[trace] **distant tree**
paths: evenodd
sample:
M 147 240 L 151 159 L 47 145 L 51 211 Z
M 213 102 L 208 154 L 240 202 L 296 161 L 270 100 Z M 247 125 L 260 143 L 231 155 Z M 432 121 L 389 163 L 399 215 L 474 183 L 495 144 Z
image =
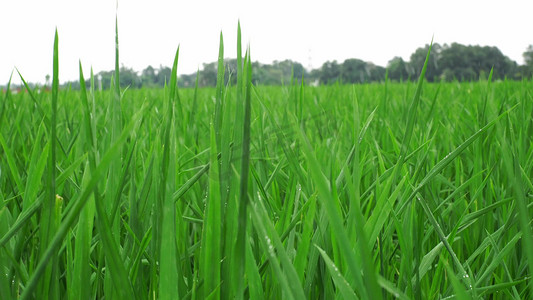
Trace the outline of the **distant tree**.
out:
M 314 84 L 318 84 L 320 80 L 320 76 L 321 72 L 320 68 L 316 68 L 318 69 L 313 69 L 308 72 L 307 81 L 310 83 Z
M 504 68 L 502 70 L 501 75 L 499 71 L 497 73 L 499 74 L 500 78 L 507 77 L 510 79 L 519 79 L 520 77 L 519 71 L 519 67 L 517 63 L 506 56 L 504 56 L 503 60 L 503 64 Z M 496 65 L 495 68 L 497 67 Z
M 305 77 L 307 74 L 306 70 L 302 64 L 297 62 L 291 61 L 289 59 L 288 63 L 289 62 L 292 68 L 292 70 L 291 70 L 295 79 L 299 79 L 305 78 Z
M 270 73 L 269 77 L 272 84 L 289 84 L 293 79 L 297 81 L 301 80 L 305 75 L 305 69 L 301 63 L 295 62 L 291 60 L 284 60 L 282 61 L 274 61 L 270 66 L 264 65 L 269 72 Z
M 195 73 L 192 74 L 182 75 L 179 77 L 178 84 L 181 87 L 194 87 L 195 85 L 196 78 L 197 74 Z
M 225 77 L 225 81 L 224 81 L 227 86 L 227 84 L 236 85 L 237 83 L 237 59 L 225 59 L 224 63 L 226 68 L 224 73 Z
M 142 83 L 136 71 L 135 71 L 131 68 L 125 67 L 125 65 L 121 66 L 119 71 L 120 73 L 120 85 L 121 87 L 125 87 L 129 86 L 134 88 L 138 88 L 142 86 Z
M 148 67 L 144 69 L 141 73 L 141 81 L 143 86 L 151 86 L 155 85 L 157 79 L 156 76 L 156 71 L 150 64 Z
M 441 47 L 438 43 L 432 44 L 432 46 L 425 77 L 430 82 L 438 81 L 441 75 L 442 71 L 439 67 L 439 63 L 441 52 Z M 425 62 L 429 48 L 428 43 L 423 47 L 417 48 L 414 53 L 412 53 L 410 57 L 409 66 L 408 70 L 412 78 L 416 78 L 419 76 Z
M 449 45 L 444 45 L 442 49 L 439 61 L 439 65 L 442 69 L 442 75 L 447 80 L 455 79 L 460 80 L 477 80 L 481 74 L 488 74 L 493 67 L 494 70 L 493 79 L 501 79 L 507 76 L 514 78 L 517 68 L 516 63 L 503 54 L 498 48 L 485 46 L 467 46 L 456 43 Z
M 99 88 L 104 89 L 109 89 L 111 85 L 112 80 L 114 73 L 114 71 L 102 71 L 98 73 L 97 73 L 96 77 L 98 80 L 99 84 Z
M 81 86 L 79 82 L 79 81 L 75 80 L 77 81 L 68 81 L 60 85 L 60 88 L 66 90 L 79 90 Z M 86 86 L 88 84 L 87 80 L 86 82 Z M 88 88 L 88 86 L 85 87 Z
M 164 86 L 165 84 L 170 82 L 171 72 L 171 68 L 164 66 L 160 65 L 155 78 L 157 78 L 156 79 L 155 83 L 159 86 Z
M 400 81 L 409 79 L 408 66 L 408 64 L 400 57 L 394 57 L 393 59 L 389 61 L 387 66 L 389 77 L 390 79 L 394 80 L 398 80 Z
M 216 86 L 217 74 L 217 65 L 216 61 L 211 63 L 205 63 L 204 62 L 202 71 L 200 73 L 199 85 L 202 86 Z
M 320 68 L 307 71 L 302 64 L 291 60 L 275 61 L 269 65 L 253 61 L 252 83 L 263 85 L 276 85 L 297 83 L 303 76 L 308 84 L 329 84 L 337 82 L 344 83 L 360 83 L 376 81 L 382 81 L 388 71 L 388 78 L 399 81 L 403 80 L 416 79 L 419 75 L 425 61 L 429 45 L 415 49 L 407 63 L 400 57 L 395 57 L 389 61 L 386 68 L 355 58 L 346 59 L 341 65 L 336 61 L 327 61 Z M 500 79 L 505 78 L 516 79 L 533 76 L 533 45 L 529 46 L 523 54 L 526 64 L 519 66 L 506 56 L 497 47 L 481 46 L 467 46 L 456 43 L 440 45 L 436 42 L 432 47 L 425 76 L 428 81 L 449 80 L 475 80 L 486 78 L 491 69 L 494 68 L 493 79 Z M 157 70 L 150 65 L 138 75 L 133 69 L 123 66 L 120 70 L 121 87 L 162 87 L 169 82 L 171 74 L 171 68 L 160 65 Z M 203 63 L 202 69 L 197 73 L 179 76 L 178 84 L 182 87 L 194 87 L 198 76 L 199 86 L 215 86 L 217 82 L 218 62 Z M 237 85 L 237 59 L 225 59 L 224 63 L 225 71 L 224 85 Z M 96 74 L 97 88 L 108 89 L 113 85 L 114 71 L 103 71 Z M 71 88 L 79 88 L 79 83 L 72 82 L 67 85 Z M 49 76 L 45 79 L 49 83 Z
M 257 84 L 266 85 L 278 85 L 282 84 L 286 85 L 291 83 L 294 80 L 299 81 L 301 78 L 306 76 L 306 72 L 304 67 L 300 63 L 294 62 L 290 60 L 286 60 L 282 61 L 275 61 L 271 64 L 264 64 L 257 62 L 252 62 L 253 72 L 253 76 L 252 81 Z
M 533 75 L 533 45 L 529 45 L 525 52 L 523 54 L 524 61 L 525 63 L 522 69 L 523 76 L 530 77 Z
M 341 78 L 341 68 L 337 61 L 326 61 L 322 66 L 320 70 L 319 77 L 319 82 L 322 84 L 330 84 L 339 81 Z
M 474 46 L 479 54 L 479 68 L 480 66 L 479 75 L 484 71 L 487 75 L 492 67 L 494 70 L 493 78 L 502 79 L 506 77 L 512 77 L 516 70 L 517 64 L 506 56 L 496 47 L 492 47 L 486 46 L 482 47 Z
M 367 67 L 367 63 L 359 59 L 355 59 L 347 59 L 342 63 L 341 68 L 341 77 L 343 83 L 363 83 L 369 80 L 369 71 Z
M 457 43 L 453 43 L 450 45 L 444 45 L 441 52 L 441 56 L 439 62 L 442 69 L 443 78 L 447 80 L 472 80 L 475 73 L 470 66 L 471 62 L 470 54 L 466 46 Z
M 523 53 L 523 57 L 526 65 L 528 65 L 532 66 L 533 64 L 533 45 L 529 45 L 525 52 Z
M 385 68 L 381 66 L 375 65 L 372 63 L 367 62 L 367 68 L 369 76 L 369 80 L 372 81 L 383 81 L 385 78 L 386 68 Z
M 269 85 L 279 85 L 283 83 L 286 84 L 283 77 L 283 72 L 280 68 L 276 68 L 271 65 L 267 65 L 256 62 L 252 64 L 253 70 L 253 76 L 252 81 L 253 79 L 254 84 Z
M 272 64 L 272 68 L 276 70 L 277 68 L 282 75 L 282 80 L 286 83 L 290 81 L 291 80 L 291 76 L 296 79 L 301 79 L 303 75 L 304 77 L 305 75 L 305 70 L 302 64 L 295 62 L 291 60 L 285 60 L 281 61 L 274 61 Z

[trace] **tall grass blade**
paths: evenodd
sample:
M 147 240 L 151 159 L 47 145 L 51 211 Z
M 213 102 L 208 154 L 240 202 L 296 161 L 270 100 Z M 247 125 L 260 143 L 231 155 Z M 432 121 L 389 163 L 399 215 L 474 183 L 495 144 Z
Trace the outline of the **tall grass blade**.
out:
M 85 207 L 81 210 L 78 222 L 78 227 L 76 231 L 76 240 L 74 252 L 74 262 L 72 282 L 68 289 L 69 297 L 87 300 L 91 299 L 91 291 L 86 287 L 86 283 L 90 281 L 91 274 L 90 263 L 91 243 L 94 223 L 95 209 L 94 196 L 91 195 Z M 87 162 L 84 174 L 82 178 L 82 189 L 86 189 L 91 177 L 91 170 L 94 170 L 96 165 L 93 147 L 93 137 L 91 121 L 91 111 L 89 107 L 88 100 L 81 62 L 80 60 L 79 67 L 81 96 L 84 109 L 84 130 L 86 134 L 86 143 L 85 147 L 90 154 L 90 166 Z
M 216 90 L 216 100 L 214 118 L 214 126 L 217 144 L 217 149 L 221 149 L 221 132 L 223 123 L 223 117 L 222 113 L 223 111 L 224 81 L 224 53 L 223 36 L 221 31 L 220 36 L 220 41 L 218 59 L 217 73 Z
M 247 208 L 249 203 L 248 194 L 248 183 L 250 160 L 250 141 L 251 100 L 251 88 L 252 66 L 250 56 L 248 55 L 248 60 L 246 63 L 246 92 L 244 102 L 244 112 L 242 150 L 242 159 L 240 177 L 240 184 L 238 208 L 238 227 L 236 247 L 235 253 L 236 257 L 246 257 L 245 246 L 247 239 L 247 221 L 248 217 Z M 244 278 L 244 268 L 246 261 L 239 263 L 238 278 Z M 239 298 L 245 287 L 242 285 L 238 287 Z
M 59 85 L 58 72 L 58 34 L 56 28 L 54 41 L 53 62 L 52 97 L 52 109 L 50 118 L 51 122 L 50 127 L 50 152 L 48 168 L 47 197 L 43 204 L 40 221 L 41 225 L 41 243 L 40 256 L 43 260 L 45 251 L 49 245 L 57 229 L 57 223 L 56 218 L 61 217 L 56 215 L 56 180 L 57 140 L 57 106 Z M 57 265 L 56 256 L 51 256 L 51 263 L 46 270 L 42 279 L 39 289 L 39 294 L 49 297 L 59 296 L 56 294 L 57 282 Z
M 214 126 L 211 124 L 210 137 L 210 157 L 209 180 L 209 188 L 205 214 L 205 219 L 203 223 L 202 238 L 202 267 L 201 271 L 205 279 L 203 288 L 203 292 L 205 296 L 215 292 L 213 296 L 216 300 L 220 298 L 220 291 L 218 288 L 220 284 L 221 260 L 221 201 L 219 177 L 219 168 L 217 156 L 216 134 Z
M 171 77 L 171 81 L 167 118 L 164 130 L 164 142 L 162 172 L 160 192 L 161 192 L 161 201 L 163 202 L 161 238 L 160 271 L 159 297 L 162 299 L 175 299 L 179 297 L 178 285 L 179 279 L 179 275 L 177 267 L 177 259 L 178 255 L 176 241 L 177 234 L 176 229 L 176 209 L 172 194 L 175 184 L 176 162 L 175 160 L 176 154 L 175 138 L 170 138 L 170 134 L 174 128 L 174 109 L 176 97 L 177 77 L 177 68 L 179 53 L 179 46 L 175 56 Z

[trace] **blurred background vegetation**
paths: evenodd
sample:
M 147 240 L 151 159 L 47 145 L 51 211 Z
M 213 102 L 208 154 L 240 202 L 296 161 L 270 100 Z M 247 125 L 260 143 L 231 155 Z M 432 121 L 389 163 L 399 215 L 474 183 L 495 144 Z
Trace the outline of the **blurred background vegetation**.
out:
M 386 66 L 381 66 L 355 58 L 347 59 L 343 62 L 333 61 L 327 61 L 319 68 L 308 70 L 299 62 L 289 60 L 275 61 L 271 64 L 253 62 L 253 82 L 257 85 L 276 85 L 289 84 L 291 78 L 304 79 L 310 85 L 339 83 L 345 84 L 363 83 L 385 81 L 386 75 L 389 80 L 401 82 L 417 78 L 425 60 L 429 45 L 414 50 L 408 62 L 400 57 L 393 57 Z M 494 67 L 493 79 L 502 79 L 519 80 L 533 77 L 533 44 L 523 52 L 524 64 L 520 65 L 502 53 L 497 47 L 464 45 L 457 43 L 439 45 L 437 42 L 432 48 L 426 78 L 429 82 L 442 81 L 474 81 L 487 76 Z M 169 81 L 171 70 L 168 66 L 160 66 L 156 68 L 150 66 L 139 72 L 123 65 L 120 70 L 120 82 L 121 86 L 133 88 L 150 87 L 163 87 L 165 83 Z M 178 84 L 182 87 L 194 87 L 197 77 L 199 87 L 216 86 L 217 62 L 203 63 L 202 68 L 196 73 L 180 76 Z M 111 84 L 114 71 L 101 71 L 95 75 L 97 88 L 109 89 Z M 235 59 L 225 59 L 225 70 L 226 84 L 230 80 L 232 85 L 236 84 L 235 72 L 237 64 Z M 63 83 L 74 89 L 79 88 L 79 81 Z

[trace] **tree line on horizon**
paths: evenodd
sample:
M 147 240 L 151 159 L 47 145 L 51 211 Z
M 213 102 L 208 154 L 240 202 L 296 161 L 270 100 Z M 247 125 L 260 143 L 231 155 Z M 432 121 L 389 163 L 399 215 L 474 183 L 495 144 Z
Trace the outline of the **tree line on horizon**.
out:
M 426 58 L 429 45 L 415 49 L 407 62 L 401 57 L 393 57 L 385 67 L 355 58 L 346 59 L 341 64 L 335 60 L 325 62 L 321 67 L 311 70 L 306 70 L 301 63 L 290 60 L 275 61 L 271 64 L 253 62 L 253 83 L 261 85 L 277 85 L 290 83 L 292 79 L 304 79 L 307 84 L 331 84 L 336 83 L 347 84 L 377 82 L 383 81 L 387 78 L 393 81 L 406 81 L 418 77 Z M 441 45 L 435 42 L 432 46 L 425 78 L 430 82 L 443 81 L 474 81 L 486 76 L 493 68 L 493 79 L 506 79 L 519 80 L 533 77 L 533 45 L 529 46 L 523 54 L 525 65 L 520 65 L 506 56 L 496 47 L 492 46 L 464 45 L 457 43 Z M 171 68 L 162 65 L 157 69 L 150 66 L 139 72 L 125 66 L 120 67 L 120 86 L 129 86 L 133 88 L 150 87 L 162 87 L 170 80 Z M 198 76 L 198 86 L 203 87 L 215 86 L 217 78 L 217 62 L 203 63 L 203 68 L 196 73 L 179 76 L 178 84 L 182 87 L 194 87 Z M 225 59 L 225 79 L 226 83 L 236 84 L 236 75 L 237 63 L 236 59 Z M 102 71 L 96 74 L 97 86 L 106 89 L 110 88 L 114 71 Z M 79 82 L 69 82 L 64 85 L 69 85 L 73 88 L 79 87 Z

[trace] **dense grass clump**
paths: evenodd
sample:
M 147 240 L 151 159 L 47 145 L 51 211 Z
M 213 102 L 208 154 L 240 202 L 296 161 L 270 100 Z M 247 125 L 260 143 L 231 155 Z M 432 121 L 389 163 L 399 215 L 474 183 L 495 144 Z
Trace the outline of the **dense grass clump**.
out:
M 171 77 L 165 89 L 127 89 L 118 85 L 118 45 L 114 90 L 96 91 L 93 77 L 86 90 L 80 63 L 81 91 L 58 90 L 58 39 L 56 35 L 52 92 L 3 93 L 0 109 L 0 299 L 52 299 L 304 299 L 415 299 L 456 298 L 528 299 L 532 297 L 533 239 L 531 232 L 533 156 L 533 97 L 533 82 L 491 81 L 423 84 L 424 70 L 418 83 L 380 83 L 357 85 L 304 86 L 296 80 L 283 87 L 253 86 L 250 51 L 243 58 L 238 34 L 238 54 L 237 86 L 224 86 L 222 35 L 220 46 L 218 84 L 216 88 L 177 89 L 178 50 Z

